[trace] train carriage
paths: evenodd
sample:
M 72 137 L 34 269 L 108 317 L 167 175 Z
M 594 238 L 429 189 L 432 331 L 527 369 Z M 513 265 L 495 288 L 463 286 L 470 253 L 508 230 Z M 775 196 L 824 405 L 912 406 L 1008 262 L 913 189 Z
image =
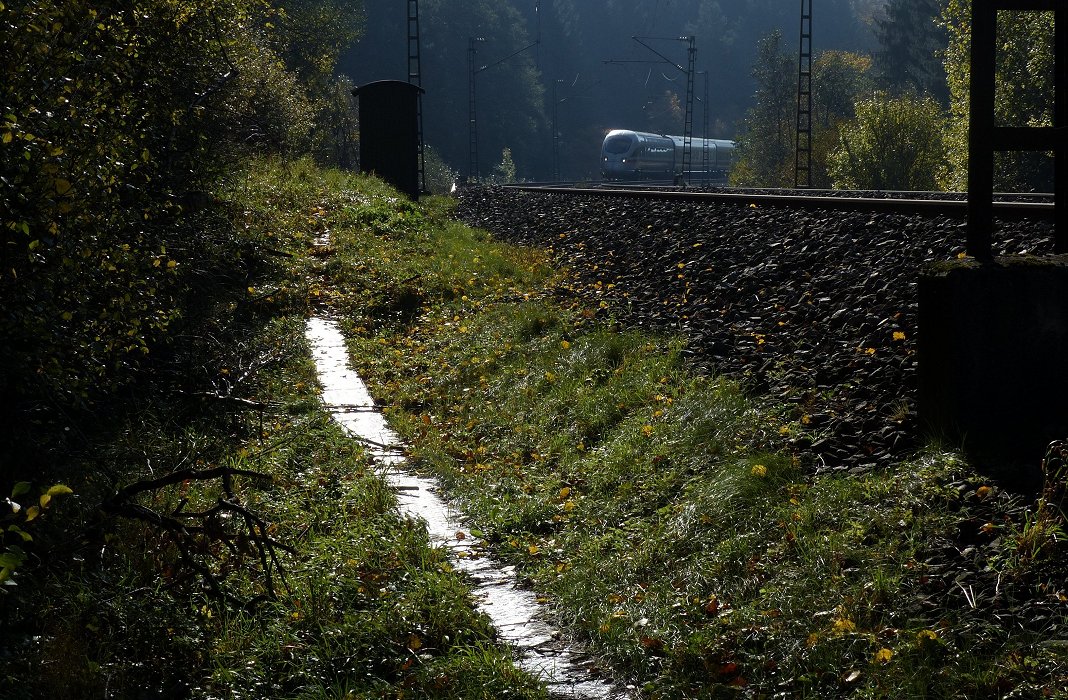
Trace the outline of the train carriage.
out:
M 606 180 L 626 181 L 651 180 L 672 182 L 683 178 L 685 138 L 680 136 L 663 135 L 627 130 L 612 130 L 606 136 L 602 145 L 602 177 Z M 735 142 L 728 140 L 691 138 L 690 170 L 685 175 L 685 179 L 692 182 L 704 181 L 725 182 L 734 158 Z

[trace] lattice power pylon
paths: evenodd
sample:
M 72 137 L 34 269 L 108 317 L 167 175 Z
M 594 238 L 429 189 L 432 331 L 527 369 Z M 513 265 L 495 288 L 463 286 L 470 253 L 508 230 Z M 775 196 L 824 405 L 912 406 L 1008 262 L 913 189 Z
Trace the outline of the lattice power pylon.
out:
M 477 43 L 485 39 L 472 37 L 469 40 L 468 56 L 469 60 L 469 158 L 468 179 L 470 183 L 478 182 L 478 155 L 476 81 L 477 70 L 476 65 Z
M 710 137 L 710 108 L 709 73 L 707 70 L 702 72 L 704 79 L 704 92 L 702 146 L 702 160 L 703 184 L 710 184 L 710 156 L 708 144 L 708 140 Z
M 800 43 L 798 71 L 797 113 L 795 162 L 795 188 L 812 188 L 812 178 L 811 156 L 812 146 L 812 0 L 801 0 Z
M 408 0 L 408 82 L 421 88 L 420 38 L 418 0 Z M 420 90 L 417 100 L 418 160 L 419 179 L 421 191 L 427 192 L 425 168 L 425 153 L 423 123 L 422 94 Z
M 692 152 L 694 87 L 694 78 L 696 71 L 696 40 L 695 36 L 671 37 L 648 37 L 632 36 L 631 38 L 659 57 L 662 61 L 628 60 L 608 60 L 604 63 L 615 64 L 640 63 L 667 63 L 686 75 L 687 84 L 685 106 L 683 146 L 683 156 L 682 171 L 679 176 L 684 184 L 692 166 Z M 688 43 L 688 64 L 685 68 L 648 44 L 645 40 L 683 41 Z
M 688 44 L 688 66 L 686 72 L 687 86 L 684 125 L 684 145 L 682 177 L 684 184 L 692 171 L 693 106 L 694 100 L 694 85 L 696 69 L 696 53 L 695 36 L 682 37 Z

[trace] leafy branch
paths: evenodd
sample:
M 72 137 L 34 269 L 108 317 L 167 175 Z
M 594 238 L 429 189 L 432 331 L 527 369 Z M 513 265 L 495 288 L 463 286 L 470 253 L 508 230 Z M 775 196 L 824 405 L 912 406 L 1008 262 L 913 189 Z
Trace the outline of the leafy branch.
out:
M 114 515 L 142 522 L 156 529 L 177 549 L 182 568 L 198 575 L 214 597 L 239 607 L 253 607 L 264 600 L 276 600 L 279 583 L 288 593 L 289 589 L 279 551 L 295 554 L 296 550 L 272 537 L 273 527 L 256 513 L 241 503 L 234 490 L 234 477 L 242 477 L 269 482 L 274 480 L 269 474 L 228 466 L 202 470 L 183 469 L 155 479 L 143 480 L 124 486 L 102 504 L 103 510 Z M 230 591 L 226 585 L 227 575 L 240 567 L 246 558 L 252 558 L 263 581 L 263 593 L 244 601 Z M 221 483 L 222 493 L 209 508 L 188 512 L 189 499 L 185 494 L 192 483 L 214 482 Z M 161 491 L 172 486 L 182 486 L 183 493 L 177 505 L 169 511 L 148 507 L 137 499 L 151 493 L 150 502 L 162 502 Z
M 57 484 L 41 491 L 36 498 L 36 503 L 27 507 L 20 500 L 31 493 L 33 485 L 28 482 L 18 482 L 5 502 L 10 511 L 3 514 L 0 518 L 0 586 L 15 586 L 14 575 L 17 569 L 24 565 L 28 556 L 21 546 L 34 540 L 28 529 L 28 524 L 38 519 L 41 514 L 51 506 L 55 497 L 74 493 L 67 485 Z M 18 544 L 7 544 L 8 538 L 14 538 Z

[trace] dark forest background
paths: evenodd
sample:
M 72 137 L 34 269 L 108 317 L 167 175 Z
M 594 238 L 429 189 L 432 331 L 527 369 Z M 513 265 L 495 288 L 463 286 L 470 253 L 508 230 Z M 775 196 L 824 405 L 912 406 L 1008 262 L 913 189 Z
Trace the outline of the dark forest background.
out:
M 761 39 L 779 31 L 784 52 L 797 56 L 800 3 L 779 0 L 474 0 L 460 2 L 425 0 L 420 4 L 426 142 L 462 175 L 468 169 L 468 38 L 484 37 L 478 45 L 477 66 L 490 65 L 540 39 L 539 44 L 477 75 L 480 173 L 491 173 L 505 148 L 510 149 L 520 178 L 547 179 L 552 173 L 552 123 L 554 86 L 563 178 L 595 177 L 600 144 L 607 129 L 620 128 L 672 133 L 682 132 L 686 83 L 684 75 L 631 37 L 654 37 L 646 42 L 666 57 L 685 67 L 687 58 L 686 43 L 671 38 L 696 36 L 697 70 L 708 73 L 710 138 L 736 138 L 758 87 L 752 74 Z M 366 32 L 358 43 L 342 56 L 339 68 L 358 85 L 381 79 L 407 79 L 406 5 L 392 0 L 365 0 Z M 817 53 L 828 50 L 878 54 L 879 19 L 887 15 L 880 0 L 821 0 L 814 11 L 814 47 Z M 695 79 L 694 130 L 700 135 L 704 119 L 704 74 Z M 929 22 L 938 11 L 937 2 L 923 3 Z M 614 63 L 610 61 L 656 61 L 660 63 Z M 796 84 L 796 61 L 790 81 Z

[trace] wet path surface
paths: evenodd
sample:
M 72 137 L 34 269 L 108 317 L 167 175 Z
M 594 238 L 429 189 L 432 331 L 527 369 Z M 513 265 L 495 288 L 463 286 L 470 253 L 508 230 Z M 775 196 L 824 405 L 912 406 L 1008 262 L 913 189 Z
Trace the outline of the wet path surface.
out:
M 633 696 L 595 675 L 596 662 L 571 644 L 545 620 L 535 594 L 517 587 L 513 569 L 486 555 L 481 541 L 471 536 L 461 517 L 438 495 L 439 487 L 434 480 L 413 474 L 404 468 L 405 459 L 400 439 L 389 427 L 357 373 L 349 368 L 347 348 L 340 330 L 332 320 L 314 317 L 307 324 L 307 334 L 323 388 L 323 401 L 336 420 L 364 445 L 380 467 L 382 475 L 397 492 L 402 513 L 425 520 L 432 543 L 450 548 L 454 566 L 469 576 L 478 608 L 491 618 L 501 637 L 516 650 L 518 666 L 542 678 L 554 698 L 614 700 Z

